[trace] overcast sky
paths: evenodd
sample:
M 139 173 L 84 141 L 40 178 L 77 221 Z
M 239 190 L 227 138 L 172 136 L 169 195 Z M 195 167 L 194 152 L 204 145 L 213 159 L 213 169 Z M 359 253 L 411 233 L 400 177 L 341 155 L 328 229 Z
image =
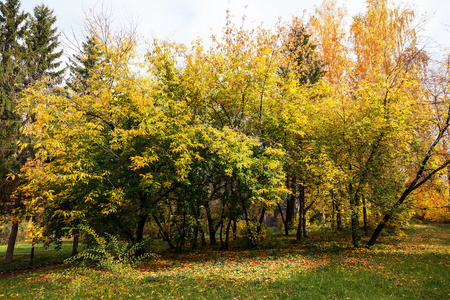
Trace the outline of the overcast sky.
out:
M 220 33 L 221 28 L 225 25 L 225 15 L 228 7 L 236 23 L 240 24 L 243 13 L 248 17 L 244 26 L 249 27 L 261 24 L 269 28 L 275 24 L 279 17 L 286 21 L 290 20 L 292 15 L 301 17 L 306 10 L 306 16 L 314 12 L 314 6 L 319 6 L 322 1 L 310 0 L 102 0 L 22 0 L 22 9 L 31 13 L 34 6 L 43 3 L 53 10 L 57 18 L 57 27 L 67 35 L 74 33 L 79 36 L 83 36 L 84 13 L 91 8 L 99 9 L 103 6 L 108 8 L 112 14 L 115 22 L 126 25 L 131 20 L 138 25 L 138 31 L 148 42 L 154 37 L 161 39 L 169 39 L 188 44 L 197 37 L 201 37 L 207 40 L 212 33 Z M 428 37 L 428 46 L 435 49 L 450 46 L 450 0 L 411 0 L 403 1 L 417 10 L 419 19 L 425 14 L 429 22 L 421 35 Z M 345 3 L 350 17 L 364 11 L 365 5 L 365 0 L 337 0 L 341 4 Z

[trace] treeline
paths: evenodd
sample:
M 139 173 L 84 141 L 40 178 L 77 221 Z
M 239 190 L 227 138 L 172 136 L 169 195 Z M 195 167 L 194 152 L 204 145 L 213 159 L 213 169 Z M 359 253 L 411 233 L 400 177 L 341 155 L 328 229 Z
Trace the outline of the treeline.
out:
M 414 214 L 413 206 L 435 212 L 425 217 L 444 221 L 449 220 L 447 166 L 450 162 L 447 147 L 450 121 L 448 91 L 449 81 L 447 63 L 436 63 L 418 44 L 413 11 L 391 5 L 387 0 L 367 0 L 367 10 L 354 18 L 350 29 L 344 27 L 345 10 L 325 0 L 308 21 L 295 19 L 270 30 L 259 27 L 254 29 L 236 28 L 229 18 L 221 36 L 213 37 L 207 49 L 199 39 L 190 47 L 170 41 L 154 41 L 146 54 L 138 53 L 136 36 L 133 31 L 112 32 L 104 15 L 93 16 L 87 25 L 87 38 L 79 54 L 73 57 L 64 85 L 54 80 L 56 48 L 48 52 L 53 59 L 38 77 L 23 76 L 19 86 L 24 90 L 20 95 L 15 92 L 12 115 L 23 127 L 18 149 L 11 156 L 22 168 L 10 169 L 9 182 L 17 182 L 8 201 L 15 200 L 15 207 L 7 214 L 12 223 L 30 219 L 34 241 L 43 237 L 49 241 L 72 235 L 78 240 L 77 225 L 87 224 L 100 234 L 106 232 L 136 243 L 148 237 L 161 237 L 174 249 L 220 243 L 221 249 L 228 249 L 230 240 L 241 233 L 253 247 L 264 239 L 266 219 L 279 219 L 286 235 L 293 229 L 299 242 L 308 236 L 309 217 L 318 213 L 338 230 L 349 226 L 353 245 L 359 247 L 363 228 L 367 236 L 375 228 L 367 246 L 372 246 L 387 223 L 402 224 Z

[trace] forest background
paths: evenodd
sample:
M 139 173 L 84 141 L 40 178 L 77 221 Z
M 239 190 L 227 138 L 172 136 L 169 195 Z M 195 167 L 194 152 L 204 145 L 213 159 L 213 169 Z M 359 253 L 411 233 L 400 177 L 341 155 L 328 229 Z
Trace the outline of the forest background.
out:
M 60 40 L 52 11 L 44 5 L 37 6 L 31 14 L 22 13 L 19 1 L 9 0 L 1 3 L 1 150 L 2 228 L 7 234 L 8 248 L 4 263 L 11 262 L 20 223 L 26 224 L 25 235 L 34 242 L 60 242 L 62 238 L 74 237 L 73 253 L 77 253 L 78 229 L 88 227 L 101 235 L 108 233 L 133 243 L 141 243 L 150 238 L 163 238 L 171 248 L 181 250 L 219 244 L 221 249 L 229 249 L 229 240 L 243 238 L 251 248 L 264 244 L 270 227 L 282 229 L 287 236 L 293 232 L 300 243 L 308 236 L 308 225 L 327 226 L 339 231 L 349 227 L 349 237 L 354 247 L 361 247 L 361 234 L 372 236 L 366 246 L 373 246 L 385 226 L 399 230 L 412 221 L 449 222 L 448 128 L 450 124 L 448 52 L 428 53 L 417 31 L 421 23 L 410 8 L 383 0 L 366 1 L 366 10 L 353 18 L 350 28 L 345 27 L 346 10 L 332 1 L 324 1 L 308 19 L 294 18 L 286 23 L 281 22 L 270 28 L 235 25 L 229 13 L 221 35 L 213 36 L 206 47 L 200 38 L 189 45 L 154 39 L 141 53 L 135 27 L 116 29 L 109 14 L 102 11 L 88 13 L 85 39 L 77 54 L 72 55 L 66 71 L 61 64 Z

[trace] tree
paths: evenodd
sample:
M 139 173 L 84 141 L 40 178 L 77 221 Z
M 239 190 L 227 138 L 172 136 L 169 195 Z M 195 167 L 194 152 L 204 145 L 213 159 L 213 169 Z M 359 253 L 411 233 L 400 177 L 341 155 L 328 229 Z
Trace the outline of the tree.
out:
M 227 177 L 233 176 L 245 185 L 246 201 L 269 203 L 285 190 L 279 179 L 284 177 L 279 163 L 282 152 L 270 147 L 261 148 L 256 140 L 231 129 L 214 127 L 203 123 L 191 111 L 186 102 L 177 97 L 176 86 L 166 85 L 167 78 L 156 72 L 143 76 L 132 70 L 132 63 L 136 57 L 136 41 L 132 35 L 120 38 L 114 36 L 108 41 L 101 40 L 95 27 L 89 33 L 94 44 L 102 58 L 92 73 L 80 84 L 75 84 L 76 89 L 66 88 L 64 93 L 55 88 L 51 91 L 45 90 L 39 82 L 27 91 L 20 105 L 21 114 L 35 114 L 35 122 L 26 125 L 26 132 L 35 139 L 36 157 L 25 165 L 23 191 L 33 195 L 33 201 L 47 212 L 45 223 L 50 224 L 57 219 L 65 225 L 81 219 L 99 232 L 109 231 L 133 242 L 143 241 L 144 226 L 151 216 L 158 223 L 158 214 L 173 208 L 184 214 L 187 210 L 184 196 L 180 192 L 200 175 L 192 171 L 195 164 L 217 157 Z M 153 60 L 149 57 L 148 62 L 169 65 L 163 60 Z M 202 149 L 207 149 L 212 155 L 201 156 Z M 177 70 L 165 68 L 164 72 Z M 207 189 L 209 181 L 202 188 Z M 150 70 L 156 70 L 152 64 Z
M 22 123 L 18 115 L 14 113 L 19 92 L 23 88 L 22 81 L 25 72 L 24 68 L 25 62 L 25 52 L 21 42 L 25 34 L 25 29 L 24 22 L 26 18 L 26 14 L 20 11 L 20 4 L 18 0 L 9 0 L 5 2 L 0 2 L 0 138 L 1 142 L 0 153 L 0 188 L 2 192 L 2 200 L 8 203 L 12 202 L 11 196 L 19 184 L 19 180 L 8 180 L 6 175 L 12 172 L 18 172 L 23 157 L 17 147 L 17 142 L 20 135 L 19 130 Z M 14 247 L 19 225 L 18 221 L 14 221 L 12 227 L 5 259 L 3 263 L 7 264 L 12 262 Z M 19 207 L 21 199 L 20 195 L 15 198 L 13 206 L 15 209 Z
M 29 82 L 33 82 L 37 80 L 42 80 L 45 76 L 56 82 L 60 82 L 64 69 L 57 70 L 61 64 L 59 60 L 62 55 L 63 51 L 57 51 L 59 44 L 57 29 L 53 27 L 56 21 L 56 17 L 53 15 L 53 11 L 43 4 L 34 7 L 33 14 L 28 23 L 28 31 L 26 37 L 26 44 L 28 55 L 28 74 L 27 79 Z
M 289 188 L 291 193 L 286 200 L 286 213 L 284 218 L 280 205 L 279 208 L 285 229 L 285 234 L 288 235 L 289 229 L 292 225 L 296 206 L 298 200 L 298 218 L 297 239 L 300 240 L 307 236 L 306 219 L 306 214 L 309 208 L 311 208 L 315 201 L 311 201 L 310 204 L 306 204 L 307 195 L 305 190 L 317 184 L 317 174 L 312 175 L 317 170 L 313 164 L 317 162 L 314 157 L 318 155 L 318 150 L 310 143 L 312 132 L 311 130 L 306 130 L 307 126 L 300 127 L 296 124 L 288 131 L 276 133 L 278 135 L 283 133 L 284 137 L 281 141 L 284 148 L 288 151 L 290 159 L 285 168 L 288 174 L 286 180 L 286 184 Z M 288 34 L 284 43 L 285 50 L 288 57 L 288 66 L 281 66 L 281 74 L 285 79 L 290 80 L 298 81 L 298 88 L 309 90 L 313 90 L 317 88 L 313 86 L 318 83 L 325 73 L 323 62 L 319 60 L 315 52 L 316 46 L 310 39 L 311 35 L 307 32 L 307 28 L 297 19 L 293 19 L 290 28 L 290 33 Z M 294 116 L 297 118 L 307 118 L 309 123 L 314 123 L 314 116 L 308 114 L 312 111 L 311 103 L 306 102 L 301 105 L 309 109 L 303 109 L 300 115 Z M 311 94 L 296 92 L 300 95 L 304 95 L 309 101 L 314 101 L 314 96 Z M 275 140 L 279 137 L 270 137 Z M 291 124 L 295 124 L 292 119 Z M 302 135 L 297 133 L 302 131 Z
M 18 149 L 17 144 L 19 140 L 26 146 L 26 141 L 18 131 L 21 126 L 32 119 L 32 115 L 24 115 L 20 116 L 14 112 L 20 93 L 25 87 L 33 82 L 46 76 L 50 76 L 52 80 L 58 81 L 63 71 L 51 71 L 59 66 L 60 62 L 55 61 L 62 55 L 62 51 L 55 52 L 59 44 L 56 29 L 52 27 L 56 19 L 48 8 L 42 5 L 35 7 L 33 16 L 24 24 L 28 15 L 20 11 L 20 1 L 7 1 L 0 4 L 2 26 L 1 31 L 1 59 L 0 66 L 1 86 L 0 90 L 1 106 L 1 113 L 2 164 L 0 169 L 2 190 L 8 191 L 4 196 L 8 199 L 19 184 L 18 177 L 14 180 L 6 181 L 6 174 L 11 173 L 16 174 L 27 159 L 32 157 L 32 149 L 25 146 Z M 5 263 L 11 262 L 18 222 L 13 225 Z M 15 196 L 14 205 L 16 211 L 21 204 L 23 196 L 19 194 Z
M 310 30 L 313 34 L 311 37 L 312 41 L 317 47 L 316 52 L 318 56 L 319 60 L 323 62 L 325 73 L 324 77 L 327 82 L 335 84 L 340 84 L 345 86 L 349 69 L 353 65 L 349 55 L 349 51 L 347 43 L 348 36 L 345 27 L 345 18 L 347 14 L 345 7 L 338 7 L 335 0 L 324 0 L 319 7 L 316 7 L 314 15 L 311 16 L 310 22 Z
M 391 206 L 377 226 L 366 246 L 369 248 L 374 245 L 387 223 L 399 210 L 403 204 L 413 192 L 421 188 L 448 167 L 450 164 L 446 147 L 441 148 L 438 146 L 448 143 L 448 136 L 450 124 L 450 107 L 448 95 L 449 84 L 448 61 L 442 64 L 440 73 L 437 77 L 436 85 L 432 85 L 434 91 L 431 91 L 430 86 L 428 86 L 430 98 L 429 101 L 424 101 L 423 108 L 430 112 L 425 128 L 430 134 L 423 134 L 422 128 L 418 128 L 418 134 L 421 138 L 417 152 L 416 159 L 411 161 L 410 170 L 407 183 L 402 186 L 403 190 L 399 193 L 396 201 Z
M 70 78 L 68 81 L 68 85 L 74 90 L 84 91 L 88 88 L 86 85 L 89 79 L 95 71 L 95 67 L 99 65 L 101 61 L 101 53 L 99 53 L 93 38 L 86 38 L 86 41 L 82 43 L 82 48 L 79 54 L 75 55 L 70 59 L 71 65 L 69 66 L 70 72 Z

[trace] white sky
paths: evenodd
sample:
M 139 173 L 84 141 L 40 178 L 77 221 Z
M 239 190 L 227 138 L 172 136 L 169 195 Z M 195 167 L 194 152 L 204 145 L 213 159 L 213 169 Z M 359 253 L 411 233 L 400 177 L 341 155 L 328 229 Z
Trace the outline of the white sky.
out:
M 314 6 L 320 6 L 321 1 L 313 0 L 102 0 L 22 0 L 22 9 L 31 13 L 34 6 L 43 3 L 53 10 L 57 18 L 57 27 L 68 36 L 74 33 L 80 37 L 83 37 L 84 12 L 95 7 L 99 9 L 103 6 L 109 9 L 117 23 L 128 25 L 131 18 L 138 26 L 138 31 L 148 42 L 154 37 L 161 39 L 169 39 L 187 44 L 198 37 L 203 37 L 206 42 L 212 33 L 218 34 L 225 23 L 226 8 L 229 8 L 236 24 L 241 24 L 241 18 L 244 13 L 247 17 L 245 24 L 246 28 L 263 23 L 268 29 L 275 24 L 280 16 L 284 22 L 290 20 L 292 15 L 301 17 L 306 9 L 306 16 L 314 12 Z M 417 9 L 419 19 L 426 15 L 428 23 L 421 35 L 429 38 L 428 49 L 440 49 L 450 45 L 450 23 L 448 15 L 450 14 L 450 0 L 407 0 L 402 2 Z M 337 0 L 341 4 L 345 3 L 350 17 L 364 11 L 365 5 L 365 0 Z

